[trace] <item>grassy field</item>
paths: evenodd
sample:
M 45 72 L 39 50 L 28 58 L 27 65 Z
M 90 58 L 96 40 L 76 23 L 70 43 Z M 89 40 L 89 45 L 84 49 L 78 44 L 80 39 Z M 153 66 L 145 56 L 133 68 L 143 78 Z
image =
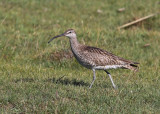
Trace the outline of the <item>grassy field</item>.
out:
M 127 29 L 117 30 L 117 27 L 131 21 L 156 12 L 160 11 L 160 2 L 157 0 L 85 0 L 32 0 L 0 0 L 0 113 L 84 113 L 134 113 L 160 113 L 160 17 L 159 15 L 149 19 Z M 118 87 L 118 90 L 114 90 L 110 81 L 109 78 L 104 71 L 97 71 L 96 74 L 97 78 L 91 90 L 89 86 L 92 80 L 92 71 L 84 68 L 78 64 L 76 60 L 72 56 L 69 51 L 70 47 L 68 39 L 63 37 L 55 40 L 50 44 L 47 44 L 48 40 L 52 37 L 63 32 L 71 27 L 76 30 L 79 42 L 87 45 L 94 46 L 107 50 L 121 57 L 138 62 L 140 62 L 140 70 L 135 74 L 128 70 L 118 69 L 120 70 L 109 70 L 115 83 Z M 125 12 L 117 12 L 117 9 L 125 7 Z

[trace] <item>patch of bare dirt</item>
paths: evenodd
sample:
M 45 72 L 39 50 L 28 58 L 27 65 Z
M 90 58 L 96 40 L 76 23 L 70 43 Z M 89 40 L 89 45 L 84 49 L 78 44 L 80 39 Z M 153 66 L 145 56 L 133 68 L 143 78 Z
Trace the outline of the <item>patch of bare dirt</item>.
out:
M 53 60 L 58 60 L 69 59 L 73 58 L 73 55 L 71 51 L 69 50 L 62 50 L 60 51 L 54 52 L 50 54 L 50 59 Z

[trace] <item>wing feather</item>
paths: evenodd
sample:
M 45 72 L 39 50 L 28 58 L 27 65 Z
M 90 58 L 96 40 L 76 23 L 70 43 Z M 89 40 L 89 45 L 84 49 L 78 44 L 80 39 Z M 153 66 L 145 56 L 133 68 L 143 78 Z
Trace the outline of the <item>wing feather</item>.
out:
M 85 46 L 82 48 L 81 47 L 81 52 L 80 50 L 81 55 L 85 56 L 82 58 L 86 58 L 92 62 L 92 64 L 95 64 L 97 66 L 114 65 L 118 65 L 133 64 L 138 64 L 138 63 L 127 60 L 126 60 L 111 53 L 101 49 L 95 47 Z

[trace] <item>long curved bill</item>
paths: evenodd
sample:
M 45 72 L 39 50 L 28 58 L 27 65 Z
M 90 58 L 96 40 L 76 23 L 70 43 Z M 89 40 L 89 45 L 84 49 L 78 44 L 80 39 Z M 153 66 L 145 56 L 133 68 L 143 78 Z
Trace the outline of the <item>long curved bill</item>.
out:
M 50 39 L 48 42 L 49 43 L 54 39 L 65 35 L 63 34 L 65 33 L 58 35 Z

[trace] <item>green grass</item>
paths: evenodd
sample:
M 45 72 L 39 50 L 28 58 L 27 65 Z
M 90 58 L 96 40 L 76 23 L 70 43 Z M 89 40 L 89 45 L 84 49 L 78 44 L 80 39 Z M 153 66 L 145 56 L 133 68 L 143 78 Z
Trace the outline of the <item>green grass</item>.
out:
M 103 0 L 69 0 L 71 1 L 63 0 L 0 0 L 0 113 L 96 113 L 152 113 L 160 113 L 160 31 L 160 16 L 156 16 L 127 29 L 117 30 L 117 27 L 138 18 L 160 11 L 158 0 Z M 140 68 L 138 73 L 134 74 L 128 70 L 112 70 L 108 71 L 112 74 L 115 83 L 118 87 L 118 90 L 114 90 L 108 76 L 106 75 L 104 71 L 96 71 L 97 78 L 91 90 L 88 88 L 92 80 L 92 71 L 84 68 L 78 64 L 74 58 L 68 59 L 63 57 L 59 59 L 54 59 L 54 53 L 61 51 L 61 52 L 70 50 L 69 42 L 67 38 L 61 38 L 54 40 L 51 44 L 47 44 L 48 40 L 53 36 L 61 33 L 70 28 L 76 29 L 78 39 L 81 43 L 102 48 L 127 59 L 140 62 Z M 120 13 L 116 10 L 123 7 L 127 10 Z M 102 10 L 102 14 L 97 12 L 98 9 Z M 62 79 L 58 80 L 61 76 L 65 76 Z M 146 43 L 150 46 L 145 47 Z

